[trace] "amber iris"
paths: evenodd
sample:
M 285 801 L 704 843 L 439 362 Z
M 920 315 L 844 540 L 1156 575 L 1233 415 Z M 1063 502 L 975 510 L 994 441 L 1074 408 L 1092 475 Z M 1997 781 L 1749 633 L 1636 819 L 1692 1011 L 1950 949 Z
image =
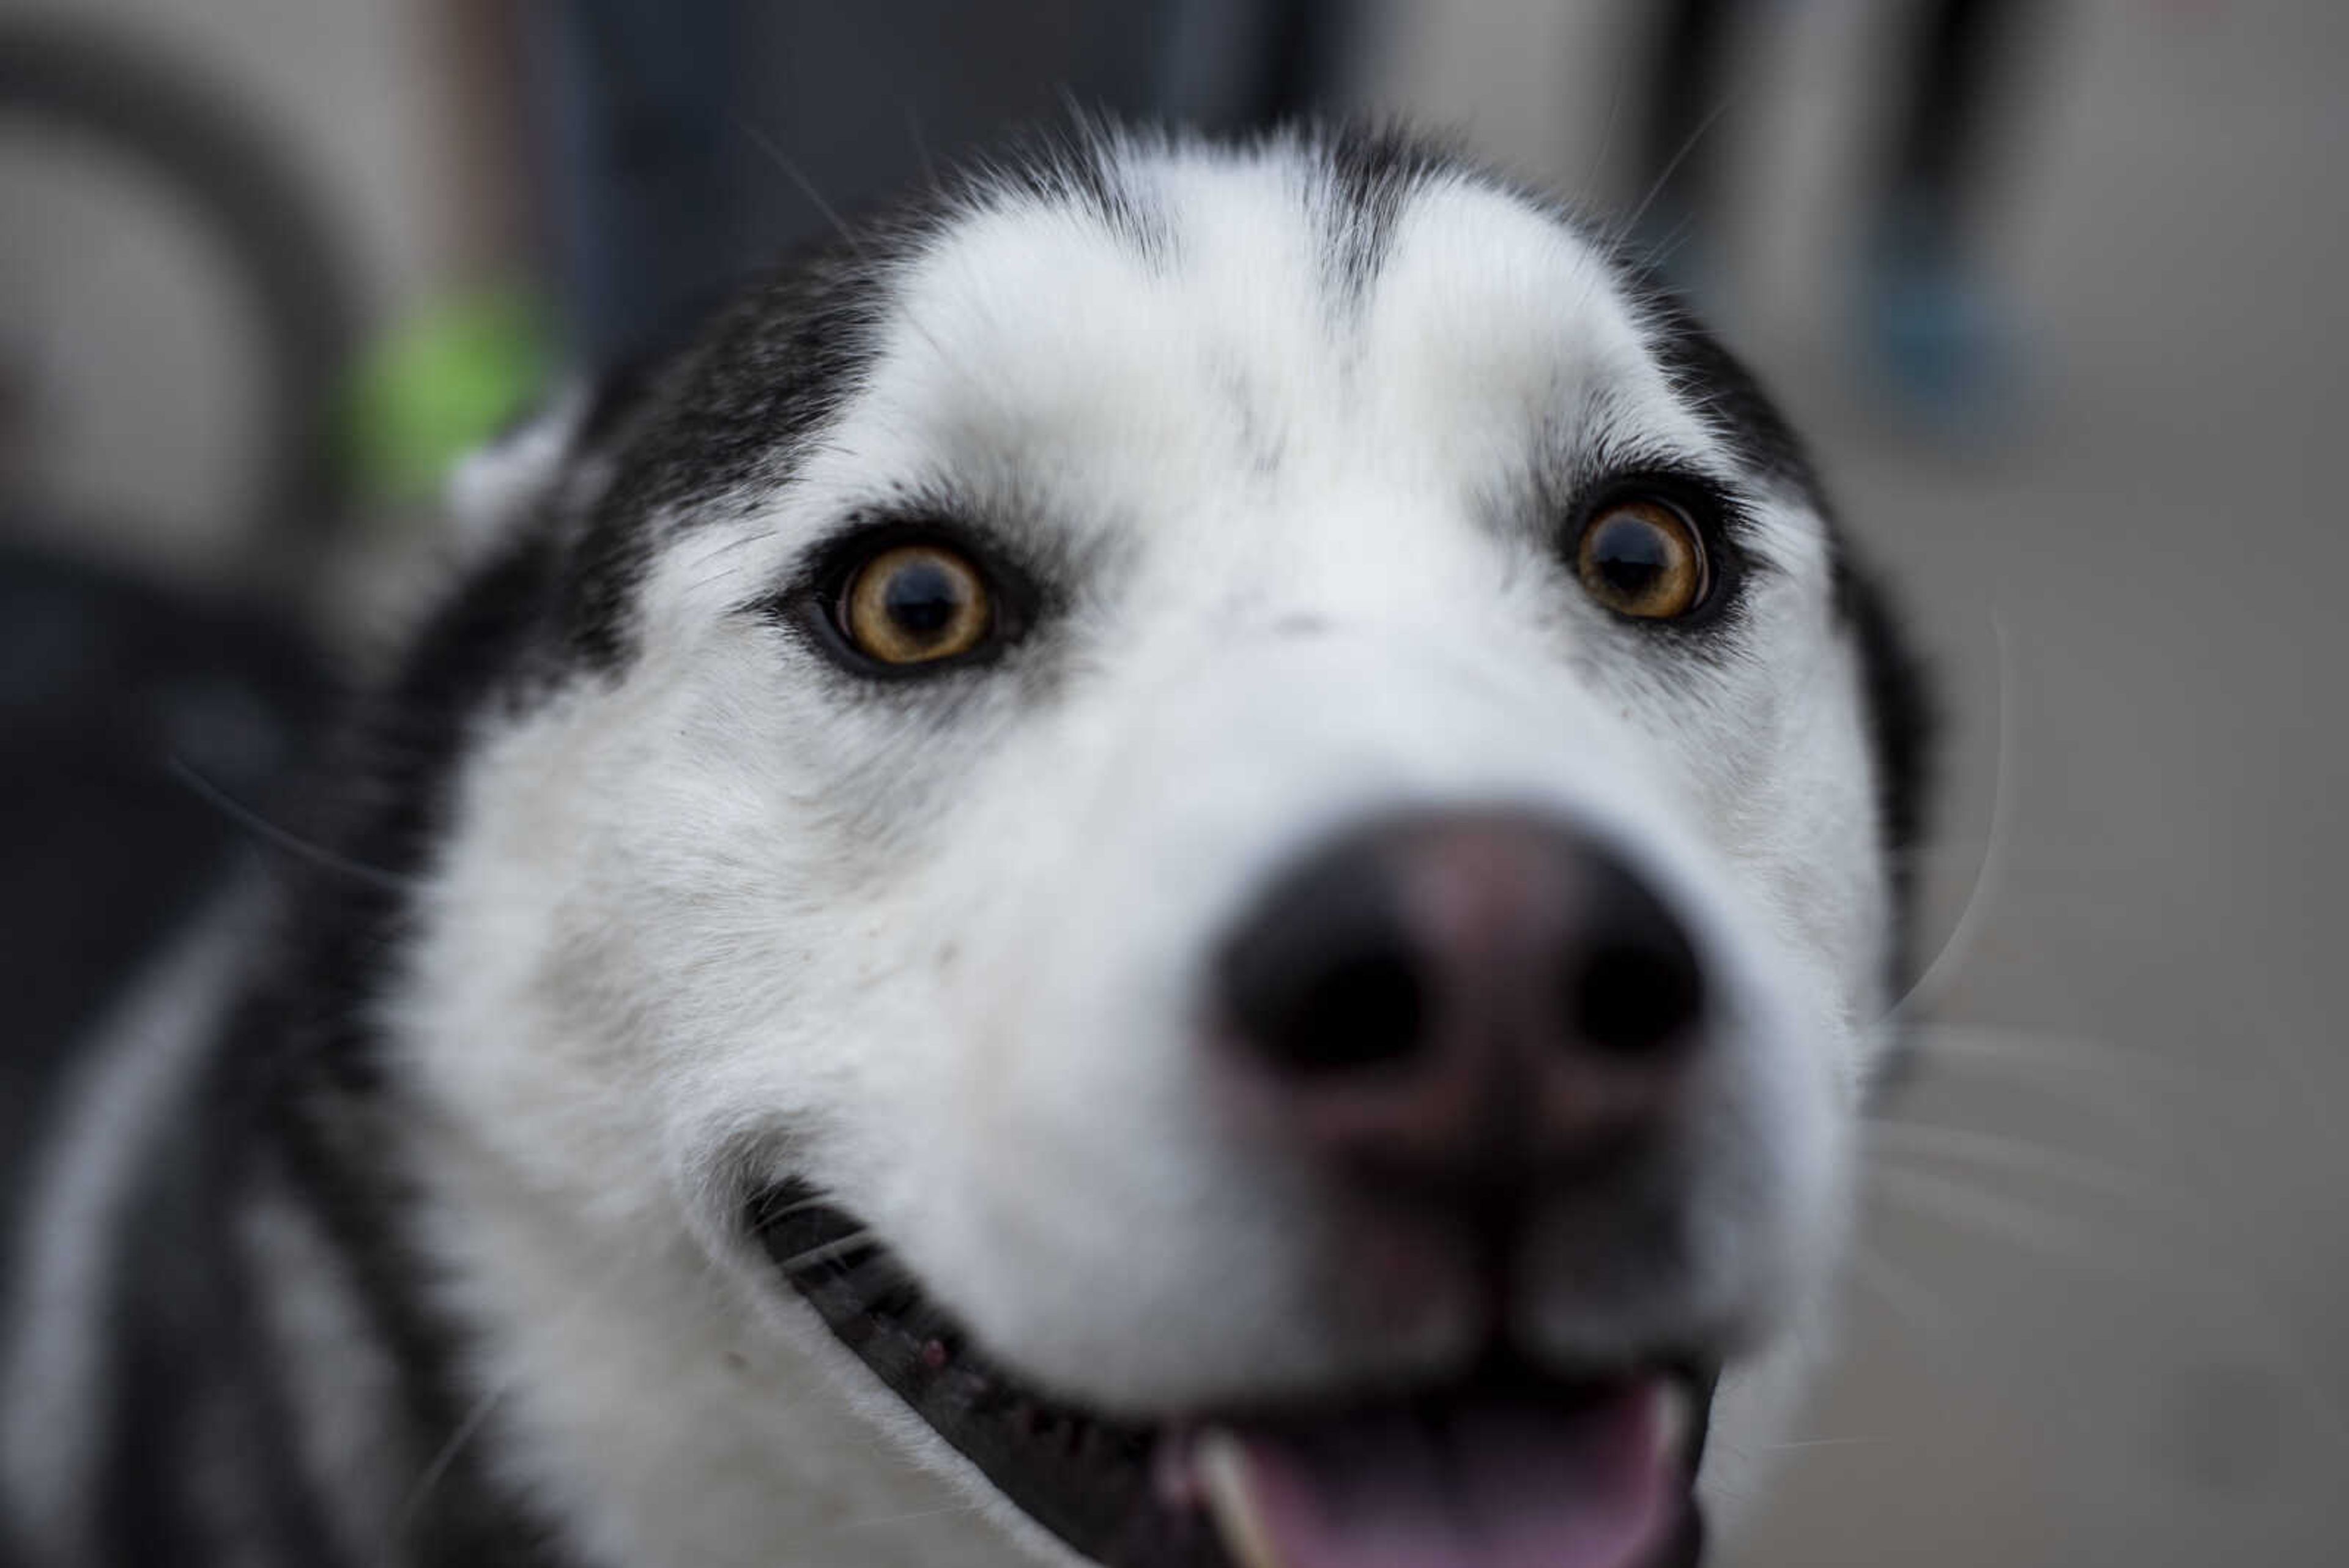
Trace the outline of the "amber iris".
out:
M 992 607 L 986 583 L 972 561 L 948 546 L 916 543 L 885 549 L 857 568 L 843 589 L 836 616 L 841 632 L 856 651 L 881 663 L 900 667 L 933 663 L 966 655 L 985 641 L 992 627 Z
M 1702 540 L 1695 525 L 1678 507 L 1661 500 L 1639 499 L 1612 504 L 1592 519 L 1582 534 L 1578 553 L 1578 572 L 1588 592 L 1607 608 L 1633 618 L 1659 620 L 1685 617 L 1703 603 L 1709 587 L 1709 571 Z

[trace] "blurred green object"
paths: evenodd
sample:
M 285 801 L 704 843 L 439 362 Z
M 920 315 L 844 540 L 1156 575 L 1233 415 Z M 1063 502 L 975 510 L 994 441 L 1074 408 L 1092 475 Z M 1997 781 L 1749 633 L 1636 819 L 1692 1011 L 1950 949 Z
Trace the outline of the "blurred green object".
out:
M 437 306 L 393 333 L 365 358 L 355 388 L 349 430 L 355 484 L 367 500 L 409 504 L 436 498 L 453 462 L 499 432 L 533 405 L 546 387 L 554 359 L 547 311 L 526 291 L 500 289 Z

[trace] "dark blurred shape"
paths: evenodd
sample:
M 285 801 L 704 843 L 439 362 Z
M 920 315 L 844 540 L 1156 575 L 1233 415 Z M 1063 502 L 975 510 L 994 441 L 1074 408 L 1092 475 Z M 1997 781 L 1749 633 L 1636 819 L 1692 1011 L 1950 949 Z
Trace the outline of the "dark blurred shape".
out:
M 63 16 L 0 22 L 0 138 L 31 130 L 98 149 L 126 173 L 121 199 L 160 202 L 212 244 L 251 307 L 267 379 L 266 478 L 236 592 L 212 599 L 21 540 L 72 538 L 70 506 L 0 475 L 0 984 L 10 1001 L 10 1029 L 0 1059 L 1 1133 L 19 1134 L 30 1083 L 95 1013 L 123 977 L 218 881 L 243 830 L 186 779 L 261 805 L 322 709 L 321 661 L 293 623 L 344 509 L 333 422 L 357 318 L 335 240 L 276 151 L 278 140 L 221 90 L 124 36 Z M 42 387 L 1 376 L 8 400 L 37 403 Z
M 769 6 L 727 0 L 583 0 L 523 8 L 522 48 L 534 105 L 533 186 L 555 192 L 548 239 L 577 358 L 591 368 L 623 362 L 668 337 L 719 296 L 794 247 L 830 235 L 839 217 L 856 215 L 1023 127 L 1067 122 L 1071 108 L 1240 132 L 1330 105 L 1350 60 L 1366 7 L 1325 0 L 1055 0 L 1017 6 L 907 0 Z
M 1878 181 L 1883 202 L 1921 202 L 1961 227 L 1985 173 L 1985 109 L 2002 44 L 2012 35 L 2015 0 L 1931 0 L 1909 16 L 1893 75 L 1900 85 Z M 1719 154 L 1709 123 L 1723 109 L 1730 90 L 1730 47 L 1744 0 L 1671 0 L 1658 8 L 1662 19 L 1647 104 L 1642 158 L 1652 182 L 1651 206 L 1702 224 L 1716 203 Z
M 1990 101 L 2002 44 L 2013 33 L 2016 0 L 1935 0 L 1914 22 L 1903 61 L 1908 68 L 1901 109 L 1887 144 L 1888 166 L 1882 178 L 1888 200 L 1911 199 L 1931 208 L 1958 228 L 1979 220 L 1976 197 L 1984 178 Z
M 1863 368 L 1889 397 L 1943 435 L 1966 436 L 1997 417 L 1991 403 L 2010 387 L 2009 346 L 1974 244 L 1989 174 L 1995 90 L 2024 9 L 2013 0 L 1929 0 L 1905 16 L 1889 77 L 1898 86 L 1876 173 L 1852 312 Z M 1713 128 L 1733 97 L 1732 47 L 1746 6 L 1736 0 L 1670 0 L 1662 7 L 1641 140 L 1647 189 L 1636 212 L 1660 270 L 1684 290 L 1702 296 L 1713 279 L 1712 230 L 1717 223 L 1723 141 Z
M 190 781 L 200 780 L 224 797 L 263 807 L 325 705 L 316 651 L 283 627 L 232 607 L 206 605 L 120 574 L 17 547 L 0 547 L 0 859 L 7 867 L 0 919 L 0 981 L 10 1008 L 7 1044 L 0 1053 L 0 1147 L 15 1147 L 30 1096 L 24 1091 L 93 1018 L 125 974 L 171 931 L 220 881 L 246 830 Z
M 1199 129 L 1224 133 L 1246 132 L 1333 107 L 1340 99 L 1372 7 L 1362 0 L 1175 0 L 1168 5 L 1161 66 L 1154 78 L 1158 96 L 1151 109 Z
M 554 244 L 575 353 L 598 366 L 628 358 L 677 317 L 701 303 L 733 270 L 755 207 L 741 198 L 746 135 L 730 118 L 742 19 L 733 5 L 697 3 L 644 4 L 632 0 L 578 0 L 572 4 L 532 6 L 527 15 L 527 52 L 543 99 L 541 147 L 554 196 Z

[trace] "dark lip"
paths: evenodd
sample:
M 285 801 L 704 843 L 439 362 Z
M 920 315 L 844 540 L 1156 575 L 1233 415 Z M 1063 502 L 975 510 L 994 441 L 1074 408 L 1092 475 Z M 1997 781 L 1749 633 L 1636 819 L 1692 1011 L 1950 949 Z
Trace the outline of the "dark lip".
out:
M 1168 1508 L 1156 1495 L 1152 1478 L 1152 1450 L 1168 1424 L 1116 1419 L 1040 1394 L 990 1361 L 858 1220 L 807 1183 L 790 1179 L 761 1191 L 748 1206 L 745 1220 L 771 1262 L 864 1365 L 1022 1511 L 1080 1554 L 1108 1568 L 1233 1568 L 1209 1521 L 1196 1510 Z M 1691 1491 L 1671 1542 L 1648 1568 L 1692 1568 L 1702 1557 L 1702 1520 Z M 1716 1377 L 1706 1364 L 1675 1362 L 1670 1366 L 1695 1392 L 1696 1417 L 1688 1459 L 1688 1480 L 1692 1489 Z M 1478 1375 L 1554 1384 L 1567 1398 L 1575 1385 L 1508 1361 Z

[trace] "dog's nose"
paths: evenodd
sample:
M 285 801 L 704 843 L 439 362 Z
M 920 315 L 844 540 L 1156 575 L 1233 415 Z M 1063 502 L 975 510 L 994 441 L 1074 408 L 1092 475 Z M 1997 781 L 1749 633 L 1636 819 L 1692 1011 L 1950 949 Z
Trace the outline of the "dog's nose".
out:
M 1617 854 L 1570 824 L 1527 812 L 1432 813 L 1364 826 L 1318 849 L 1278 877 L 1231 931 L 1217 965 L 1223 1033 L 1246 1060 L 1239 1071 L 1269 1092 L 1282 1126 L 1319 1155 L 1360 1174 L 1416 1187 L 1490 1190 L 1573 1176 L 1636 1145 L 1669 1113 L 1676 1085 L 1706 1031 L 1707 989 L 1696 945 L 1663 898 Z

